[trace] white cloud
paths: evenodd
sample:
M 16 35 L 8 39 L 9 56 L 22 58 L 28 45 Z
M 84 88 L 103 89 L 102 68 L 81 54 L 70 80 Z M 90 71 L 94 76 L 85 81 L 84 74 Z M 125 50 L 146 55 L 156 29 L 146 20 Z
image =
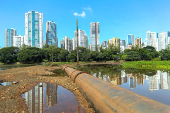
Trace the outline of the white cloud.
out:
M 87 7 L 83 7 L 83 9 L 87 10 L 92 11 L 91 7 L 89 6 Z
M 83 10 L 82 14 L 78 14 L 77 12 L 73 13 L 74 16 L 78 16 L 85 17 L 86 15 L 84 11 Z

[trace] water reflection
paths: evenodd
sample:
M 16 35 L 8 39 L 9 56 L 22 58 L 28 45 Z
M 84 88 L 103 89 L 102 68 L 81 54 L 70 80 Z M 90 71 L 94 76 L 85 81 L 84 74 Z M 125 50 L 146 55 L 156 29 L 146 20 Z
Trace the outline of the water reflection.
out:
M 2 82 L 4 83 L 0 83 L 0 85 L 5 86 L 11 85 L 13 83 L 9 82 Z
M 101 72 L 93 72 L 92 70 L 91 75 L 92 75 L 103 80 L 111 83 L 115 85 L 122 85 L 123 83 L 127 83 L 129 80 L 129 86 L 131 89 L 135 89 L 137 84 L 139 85 L 143 85 L 144 83 L 144 81 L 148 81 L 149 85 L 149 89 L 152 93 L 153 90 L 159 90 L 159 85 L 160 87 L 160 89 L 170 90 L 170 77 L 168 72 L 165 72 L 158 70 L 156 74 L 151 76 L 145 75 L 146 74 L 137 73 L 133 74 L 135 73 L 126 73 L 126 70 L 112 70 L 116 73 L 114 74 L 115 73 L 110 73 L 106 74 Z
M 119 85 L 119 86 L 134 92 L 139 94 L 150 98 L 168 105 L 170 105 L 170 101 L 168 101 L 170 97 L 170 74 L 169 72 L 157 70 L 158 71 L 153 70 L 149 70 L 131 69 L 124 69 L 119 66 L 119 67 L 116 66 L 111 68 L 103 66 L 84 66 L 84 67 L 80 69 L 83 71 L 85 71 L 96 77 L 115 85 Z
M 0 71 L 2 71 L 8 69 L 15 68 L 24 67 L 35 66 L 35 64 L 11 64 L 9 65 L 0 65 Z
M 42 112 L 42 113 L 46 112 L 51 113 L 57 113 L 66 112 L 73 113 L 77 112 L 80 113 L 84 113 L 84 112 L 80 106 L 75 98 L 73 93 L 60 86 L 56 84 L 46 83 L 39 83 L 35 88 L 30 90 L 21 96 L 24 98 L 25 98 L 27 107 L 28 107 L 28 112 L 31 113 L 38 113 Z

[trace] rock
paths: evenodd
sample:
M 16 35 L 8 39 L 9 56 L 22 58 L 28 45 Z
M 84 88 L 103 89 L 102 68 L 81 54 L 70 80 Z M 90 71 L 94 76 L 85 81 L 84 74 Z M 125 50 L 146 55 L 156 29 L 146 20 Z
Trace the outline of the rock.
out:
M 20 82 L 12 82 L 12 84 L 18 84 Z

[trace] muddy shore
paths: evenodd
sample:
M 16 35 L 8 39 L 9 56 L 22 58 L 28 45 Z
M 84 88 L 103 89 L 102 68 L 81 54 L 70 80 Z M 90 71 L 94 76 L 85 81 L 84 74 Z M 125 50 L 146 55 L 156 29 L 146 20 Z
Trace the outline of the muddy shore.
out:
M 51 75 L 55 73 L 51 72 L 52 70 L 61 69 L 61 67 L 52 67 L 34 66 L 30 66 L 32 67 L 27 67 L 8 69 L 9 70 L 0 71 L 0 80 L 3 80 L 3 82 L 14 82 L 12 81 L 18 82 L 18 84 L 14 84 L 7 86 L 0 86 L 0 113 L 14 113 L 12 112 L 19 113 L 27 113 L 28 111 L 25 102 L 24 98 L 22 98 L 22 94 L 33 88 L 40 82 L 49 83 L 54 83 L 59 85 L 69 90 L 74 94 L 82 109 L 87 113 L 94 113 L 94 110 L 83 96 L 84 95 L 80 92 L 75 83 L 73 83 L 69 77 L 59 77 L 61 76 L 56 77 L 46 76 L 41 76 L 44 75 Z

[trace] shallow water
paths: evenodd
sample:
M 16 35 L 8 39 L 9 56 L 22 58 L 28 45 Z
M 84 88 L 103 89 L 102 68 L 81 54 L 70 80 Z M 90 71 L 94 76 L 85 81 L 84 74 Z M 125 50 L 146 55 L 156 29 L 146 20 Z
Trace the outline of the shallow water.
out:
M 14 68 L 25 67 L 34 66 L 36 64 L 12 64 L 14 65 L 11 64 L 9 65 L 0 65 L 0 71 L 2 71 L 8 69 Z
M 0 83 L 0 85 L 5 86 L 11 85 L 13 83 L 11 82 L 2 82 L 4 83 Z
M 83 71 L 85 71 L 96 77 L 115 85 L 117 85 L 124 88 L 136 93 L 147 97 L 160 102 L 166 104 L 170 106 L 170 73 L 169 71 L 165 71 L 157 70 L 158 71 L 153 70 L 129 69 L 123 69 L 119 66 L 107 67 L 109 66 L 85 66 L 80 69 Z
M 39 112 L 52 113 L 84 113 L 83 109 L 79 106 L 79 104 L 76 99 L 73 93 L 66 89 L 56 84 L 46 83 L 39 83 L 39 84 L 35 86 L 35 88 L 30 90 L 22 95 L 23 98 L 25 98 L 25 101 L 28 108 L 29 113 Z

